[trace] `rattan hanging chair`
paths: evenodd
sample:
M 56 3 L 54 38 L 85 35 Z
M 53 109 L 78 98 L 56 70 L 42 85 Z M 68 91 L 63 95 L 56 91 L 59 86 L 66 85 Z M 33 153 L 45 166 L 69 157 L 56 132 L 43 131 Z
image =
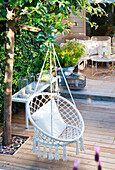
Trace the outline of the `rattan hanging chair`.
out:
M 51 92 L 46 92 L 38 93 L 37 94 L 36 89 L 34 94 L 29 98 L 27 105 L 27 110 L 28 116 L 30 120 L 34 127 L 33 148 L 33 152 L 38 152 L 37 156 L 41 158 L 40 145 L 43 145 L 43 158 L 47 158 L 46 146 L 49 146 L 49 160 L 53 159 L 52 148 L 54 145 L 55 149 L 55 157 L 54 155 L 55 160 L 59 160 L 60 159 L 59 150 L 58 151 L 59 146 L 63 147 L 63 160 L 67 160 L 66 150 L 66 146 L 72 143 L 76 143 L 76 154 L 80 153 L 79 152 L 79 139 L 80 141 L 80 150 L 84 150 L 83 140 L 84 126 L 84 122 L 82 117 L 79 111 L 76 106 L 72 96 L 66 80 L 61 67 L 57 56 L 54 47 L 54 45 L 50 44 L 50 47 L 53 47 L 53 52 L 55 64 L 55 71 L 57 70 L 56 67 L 56 61 L 57 61 L 60 68 L 69 92 L 73 103 L 72 103 L 68 100 L 60 95 L 58 89 L 58 81 L 56 78 L 56 87 L 57 87 L 55 92 L 56 93 L 52 92 L 52 74 L 50 74 L 51 80 L 50 86 Z M 51 51 L 48 50 L 47 53 L 38 81 L 36 88 L 37 90 L 37 85 L 39 84 L 41 75 L 45 64 L 48 53 L 50 53 L 50 67 L 52 64 L 52 56 Z M 51 69 L 50 68 L 50 73 L 52 73 Z

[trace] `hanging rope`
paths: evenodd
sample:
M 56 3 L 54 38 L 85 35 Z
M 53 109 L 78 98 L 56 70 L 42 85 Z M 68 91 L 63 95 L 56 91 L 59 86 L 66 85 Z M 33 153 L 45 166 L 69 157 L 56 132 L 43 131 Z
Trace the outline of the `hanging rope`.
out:
M 51 48 L 51 42 L 50 45 L 50 87 L 51 95 L 52 93 L 52 61 Z M 51 96 L 51 134 L 53 137 L 53 120 L 52 107 L 52 95 Z
M 75 106 L 76 108 L 76 105 L 72 95 L 69 87 L 67 81 L 63 72 L 63 70 L 60 63 L 55 50 L 54 46 L 55 45 L 50 43 L 50 89 L 52 94 L 52 64 L 51 49 L 52 46 L 53 50 L 54 60 L 55 66 L 56 78 L 56 82 L 57 86 L 56 84 L 57 87 L 56 88 L 58 89 L 58 93 L 59 93 L 58 82 L 57 75 L 56 60 L 57 59 L 58 64 L 60 68 L 62 74 L 67 87 L 69 93 L 73 103 Z M 46 62 L 47 57 L 49 52 L 49 47 L 47 51 L 47 52 L 43 65 L 39 76 L 38 81 L 36 85 L 35 92 L 37 91 L 37 88 L 39 84 L 40 80 L 44 67 L 44 66 Z M 52 127 L 51 129 L 51 134 L 52 132 Z M 77 110 L 79 111 L 78 108 Z M 52 125 L 52 120 L 51 123 Z
M 55 68 L 56 80 L 56 93 L 60 94 L 59 93 L 58 80 L 57 72 L 56 61 L 55 55 L 54 44 L 52 44 L 53 50 L 54 60 Z
M 49 47 L 47 51 L 47 52 L 43 65 L 39 76 L 38 81 L 36 85 L 35 92 L 37 91 L 37 88 L 39 84 L 42 73 L 46 62 L 47 57 L 49 52 Z
M 73 98 L 69 87 L 64 74 L 63 71 L 63 70 L 60 63 L 55 50 L 53 45 L 54 52 L 54 56 L 55 55 L 59 66 L 62 74 L 65 82 L 68 90 L 73 103 L 75 106 L 76 108 L 76 105 Z

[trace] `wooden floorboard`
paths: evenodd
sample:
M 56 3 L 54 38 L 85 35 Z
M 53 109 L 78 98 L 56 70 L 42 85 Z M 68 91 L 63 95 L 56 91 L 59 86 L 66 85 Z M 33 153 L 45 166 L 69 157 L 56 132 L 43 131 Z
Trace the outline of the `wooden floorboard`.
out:
M 94 153 L 95 155 L 94 147 L 95 145 L 100 146 L 101 146 L 100 155 L 100 159 L 102 163 L 103 170 L 114 170 L 115 168 L 115 103 L 111 102 L 104 102 L 84 100 L 75 100 L 77 106 L 81 113 L 83 117 L 85 122 L 84 143 L 85 148 L 85 152 L 80 151 L 79 155 L 77 156 L 80 160 L 81 158 L 81 163 L 79 167 L 79 170 L 96 170 L 96 163 L 94 160 Z M 19 150 L 16 154 L 12 156 L 10 155 L 0 155 L 0 167 L 5 169 L 14 170 L 49 170 L 47 169 L 54 170 L 72 170 L 76 157 L 75 150 L 75 144 L 72 144 L 67 147 L 67 161 L 63 161 L 62 159 L 63 155 L 63 151 L 62 148 L 59 148 L 59 153 L 61 158 L 59 161 L 51 160 L 40 158 L 37 157 L 37 153 L 33 153 L 32 150 L 33 131 L 33 127 L 30 123 L 29 129 L 25 129 L 25 114 L 22 110 L 21 112 L 16 113 L 13 115 L 12 122 L 12 130 L 13 134 L 18 134 L 28 136 L 30 136 L 30 138 Z M 41 151 L 41 155 L 43 155 L 43 146 L 41 145 L 40 147 Z M 46 148 L 47 152 L 47 157 L 49 153 L 49 148 L 48 147 Z M 53 147 L 53 149 L 53 155 L 55 151 Z

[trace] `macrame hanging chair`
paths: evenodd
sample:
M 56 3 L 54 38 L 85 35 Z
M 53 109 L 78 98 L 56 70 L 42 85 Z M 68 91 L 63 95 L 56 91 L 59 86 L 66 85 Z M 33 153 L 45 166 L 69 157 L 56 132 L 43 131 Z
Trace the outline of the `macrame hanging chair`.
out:
M 59 160 L 60 158 L 59 151 L 58 147 L 63 147 L 63 160 L 67 160 L 66 150 L 66 146 L 73 143 L 76 143 L 76 154 L 80 153 L 79 152 L 79 140 L 80 142 L 80 150 L 84 150 L 83 138 L 84 128 L 84 122 L 82 117 L 79 111 L 76 106 L 71 93 L 65 77 L 58 58 L 56 52 L 54 48 L 54 44 L 50 43 L 50 47 L 47 52 L 41 71 L 38 80 L 35 90 L 35 92 L 29 99 L 27 103 L 27 113 L 30 120 L 34 127 L 33 146 L 33 152 L 37 152 L 38 157 L 41 157 L 40 145 L 43 145 L 43 158 L 47 158 L 46 146 L 47 147 L 49 147 L 49 160 L 53 160 L 52 147 L 56 148 L 55 149 L 55 157 L 54 155 L 55 160 Z M 37 88 L 39 84 L 40 80 L 48 54 L 50 54 L 50 92 L 47 92 L 37 93 Z M 60 97 L 58 83 L 57 68 L 56 63 L 60 68 L 62 74 L 64 79 L 71 98 L 72 102 L 61 96 Z M 55 79 L 56 88 L 54 93 L 52 90 L 53 81 L 52 70 L 52 53 L 51 48 L 53 51 L 54 64 L 55 71 L 55 75 L 56 81 Z

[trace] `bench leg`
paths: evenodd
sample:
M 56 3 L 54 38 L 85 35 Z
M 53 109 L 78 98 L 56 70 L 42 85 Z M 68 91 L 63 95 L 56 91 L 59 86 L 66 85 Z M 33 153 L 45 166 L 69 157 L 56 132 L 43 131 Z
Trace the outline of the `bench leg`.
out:
M 87 59 L 84 59 L 84 68 L 87 68 Z
M 80 64 L 78 64 L 78 72 L 80 72 Z
M 97 60 L 96 62 L 96 73 L 97 71 Z
M 106 65 L 107 69 L 109 69 L 109 62 L 107 62 Z
M 92 76 L 94 76 L 93 73 L 93 59 L 92 62 Z
M 28 130 L 28 125 L 29 121 L 28 120 L 27 107 L 27 102 L 26 105 L 26 110 L 25 108 L 26 116 L 26 127 Z
M 114 61 L 112 59 L 112 76 L 114 76 Z

